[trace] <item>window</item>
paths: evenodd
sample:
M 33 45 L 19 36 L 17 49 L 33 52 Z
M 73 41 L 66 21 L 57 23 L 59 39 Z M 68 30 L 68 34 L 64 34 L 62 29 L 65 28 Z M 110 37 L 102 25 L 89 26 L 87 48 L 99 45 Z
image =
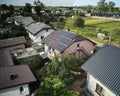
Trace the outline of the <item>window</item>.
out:
M 48 32 L 48 29 L 46 29 L 46 32 Z
M 77 49 L 79 52 L 80 48 L 80 44 L 77 44 Z
M 43 37 L 45 36 L 41 36 L 41 39 L 45 38 Z
M 24 89 L 25 88 L 21 87 L 19 89 L 21 94 L 24 90 Z
M 96 91 L 99 95 L 100 96 L 104 96 L 104 89 L 98 84 L 96 84 Z

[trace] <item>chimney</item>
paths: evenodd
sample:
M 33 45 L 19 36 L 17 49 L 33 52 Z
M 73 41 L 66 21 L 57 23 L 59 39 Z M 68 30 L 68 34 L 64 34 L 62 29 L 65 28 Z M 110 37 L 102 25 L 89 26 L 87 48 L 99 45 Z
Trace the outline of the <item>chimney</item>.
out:
M 10 79 L 12 80 L 16 78 L 18 76 L 12 72 L 9 72 Z

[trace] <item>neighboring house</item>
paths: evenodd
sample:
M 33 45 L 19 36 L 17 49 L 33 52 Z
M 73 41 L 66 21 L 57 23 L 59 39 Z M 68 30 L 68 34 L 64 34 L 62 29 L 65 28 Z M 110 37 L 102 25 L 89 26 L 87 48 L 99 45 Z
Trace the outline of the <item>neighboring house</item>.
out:
M 120 48 L 115 47 L 111 45 L 107 45 L 109 46 L 106 46 L 98 50 L 98 52 L 97 52 L 87 61 L 82 65 L 82 69 L 87 73 L 87 88 L 90 92 L 92 95 L 97 96 L 120 96 Z
M 79 58 L 80 59 L 82 59 L 93 54 L 94 48 L 95 43 L 88 39 L 84 37 L 73 33 L 68 31 L 58 30 L 53 32 L 45 38 L 44 37 L 43 42 L 45 46 L 45 52 L 47 52 L 49 58 L 51 58 L 55 56 L 56 55 L 63 54 L 65 55 L 72 54 Z
M 4 50 L 0 51 L 0 96 L 29 96 L 30 92 L 29 88 L 29 84 L 36 81 L 36 79 L 27 65 L 19 65 L 15 66 L 13 62 L 12 57 L 9 51 L 5 51 Z
M 8 51 L 19 49 L 24 49 L 25 47 L 26 40 L 25 40 L 24 36 L 19 36 L 21 37 L 17 37 L 5 39 L 0 40 L 0 50 L 10 50 Z
M 54 30 L 55 29 L 50 26 L 43 23 L 37 22 L 38 23 L 33 23 L 27 27 L 26 28 L 28 34 L 29 32 L 29 37 L 30 37 L 32 41 L 33 39 L 34 44 L 35 43 L 41 44 L 42 43 L 42 39 L 54 31 Z
M 15 20 L 14 21 L 15 25 L 20 26 L 18 25 L 23 25 L 23 27 L 26 27 L 35 22 L 32 17 L 27 17 L 19 16 L 15 16 L 14 18 Z
M 13 17 L 9 17 L 4 21 L 7 22 L 9 24 L 13 23 L 14 22 L 14 18 Z
M 27 65 L 19 65 L 15 66 L 5 67 L 0 67 L 0 96 L 28 96 L 30 93 L 29 88 L 29 84 L 36 81 L 36 79 L 30 69 Z

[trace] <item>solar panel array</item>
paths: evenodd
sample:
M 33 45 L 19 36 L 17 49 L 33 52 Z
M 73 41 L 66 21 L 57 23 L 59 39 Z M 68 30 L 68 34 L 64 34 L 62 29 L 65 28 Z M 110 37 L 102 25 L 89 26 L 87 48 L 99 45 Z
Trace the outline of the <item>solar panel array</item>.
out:
M 77 35 L 70 32 L 65 31 L 61 31 L 61 33 L 59 37 L 55 47 L 56 47 L 57 50 L 61 52 L 65 49 L 71 44 L 73 43 L 73 40 Z

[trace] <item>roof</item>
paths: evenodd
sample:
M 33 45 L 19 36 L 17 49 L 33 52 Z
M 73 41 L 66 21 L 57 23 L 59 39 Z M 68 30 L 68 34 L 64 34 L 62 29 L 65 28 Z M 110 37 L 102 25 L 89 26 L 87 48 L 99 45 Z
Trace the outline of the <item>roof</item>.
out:
M 13 17 L 15 18 L 16 22 L 20 23 L 21 24 L 25 27 L 26 27 L 35 22 L 32 17 L 28 17 L 18 16 Z
M 17 37 L 5 39 L 0 40 L 0 48 L 9 47 L 7 46 L 12 46 L 20 44 L 22 44 L 26 43 L 26 41 L 24 37 L 25 36 L 19 36 L 21 37 Z
M 12 65 L 14 65 L 13 62 L 11 55 L 9 51 L 2 51 L 4 50 L 0 51 L 0 67 L 6 67 Z
M 27 27 L 26 28 L 31 34 L 35 35 L 39 32 L 44 29 L 47 29 L 52 28 L 52 27 L 43 23 L 37 22 L 38 23 L 33 23 L 31 24 Z
M 83 69 L 89 73 L 97 79 L 108 88 L 113 92 L 116 94 L 118 94 L 118 96 L 120 96 L 120 48 L 114 47 L 116 46 L 109 45 L 107 46 L 106 46 L 98 50 L 98 52 L 97 52 L 86 62 L 82 65 L 82 69 Z
M 30 69 L 27 65 L 20 65 L 16 66 L 4 67 L 0 67 L 0 89 L 8 88 L 11 87 L 25 84 L 32 83 L 30 82 L 35 82 L 36 80 L 36 79 Z M 11 79 L 9 75 L 10 72 L 14 72 L 12 73 L 16 74 L 17 77 L 15 79 Z
M 62 52 L 74 42 L 76 42 L 84 40 L 88 40 L 94 44 L 95 44 L 95 43 L 88 39 L 84 37 L 73 33 L 68 31 L 58 30 L 53 32 L 43 39 L 43 42 L 50 47 L 59 51 L 60 52 Z

